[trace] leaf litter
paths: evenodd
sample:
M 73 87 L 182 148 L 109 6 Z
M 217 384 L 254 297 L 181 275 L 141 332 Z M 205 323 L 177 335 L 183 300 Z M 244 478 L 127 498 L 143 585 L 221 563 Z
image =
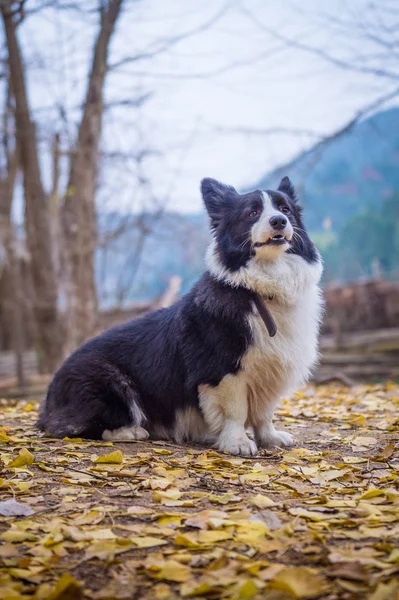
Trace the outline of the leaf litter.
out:
M 308 387 L 283 404 L 278 414 L 281 425 L 295 435 L 296 445 L 291 449 L 262 450 L 254 459 L 234 457 L 196 446 L 179 446 L 165 442 L 96 442 L 79 439 L 54 440 L 41 434 L 33 427 L 37 416 L 37 404 L 0 400 L 0 599 L 81 600 L 205 598 L 289 600 L 297 598 L 399 600 L 399 385 L 390 383 L 346 388 L 335 386 Z

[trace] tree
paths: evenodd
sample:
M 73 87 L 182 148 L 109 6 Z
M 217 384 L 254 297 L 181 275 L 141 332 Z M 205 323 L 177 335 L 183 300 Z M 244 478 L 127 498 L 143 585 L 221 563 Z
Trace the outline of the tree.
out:
M 73 349 L 94 333 L 97 314 L 97 300 L 94 269 L 94 261 L 97 237 L 96 232 L 96 220 L 95 199 L 97 168 L 99 146 L 102 130 L 103 104 L 103 90 L 107 67 L 109 45 L 122 5 L 122 0 L 110 0 L 100 6 L 100 29 L 94 48 L 91 68 L 83 113 L 79 128 L 76 144 L 71 156 L 69 180 L 61 212 L 64 239 L 65 261 L 67 272 L 67 337 L 66 352 Z
M 51 373 L 57 367 L 63 352 L 70 351 L 93 333 L 96 320 L 97 304 L 94 276 L 94 255 L 96 244 L 95 196 L 97 159 L 102 127 L 103 91 L 109 44 L 123 0 L 112 0 L 100 3 L 100 30 L 95 44 L 85 102 L 76 143 L 71 157 L 69 181 L 61 212 L 63 237 L 62 243 L 67 286 L 66 295 L 68 299 L 66 328 L 66 343 L 61 343 L 58 307 L 58 284 L 54 267 L 54 252 L 51 236 L 50 202 L 43 185 L 39 162 L 39 152 L 35 128 L 28 101 L 24 69 L 16 28 L 21 17 L 20 9 L 14 9 L 15 3 L 9 0 L 0 5 L 6 36 L 11 85 L 15 101 L 15 113 L 16 133 L 24 182 L 25 208 L 25 227 L 33 285 L 36 340 L 42 369 Z
M 29 252 L 33 299 L 31 299 L 36 323 L 35 334 L 42 370 L 51 372 L 58 366 L 61 355 L 59 320 L 57 304 L 58 294 L 57 284 L 52 256 L 48 199 L 43 185 L 39 162 L 39 156 L 35 125 L 32 119 L 28 99 L 21 51 L 16 32 L 19 15 L 18 11 L 12 10 L 15 3 L 10 0 L 3 0 L 0 7 L 7 42 L 10 84 L 15 103 L 16 144 L 19 150 L 19 160 L 23 177 L 25 208 L 25 220 L 27 247 Z M 10 207 L 12 197 L 9 196 Z

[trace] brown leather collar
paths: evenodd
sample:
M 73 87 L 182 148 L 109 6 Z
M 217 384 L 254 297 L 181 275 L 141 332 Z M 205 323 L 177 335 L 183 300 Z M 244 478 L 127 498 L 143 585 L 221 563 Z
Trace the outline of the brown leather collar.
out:
M 270 337 L 274 337 L 277 332 L 277 327 L 272 315 L 270 311 L 264 302 L 260 295 L 255 293 L 254 296 L 254 301 L 259 314 L 263 321 L 268 331 Z

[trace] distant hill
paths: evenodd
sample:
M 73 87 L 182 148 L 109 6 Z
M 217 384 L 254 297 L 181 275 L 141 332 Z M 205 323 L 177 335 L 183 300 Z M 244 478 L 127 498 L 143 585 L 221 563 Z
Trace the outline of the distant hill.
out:
M 316 231 L 322 230 L 324 219 L 330 218 L 333 230 L 339 231 L 347 219 L 366 207 L 379 205 L 385 200 L 392 198 L 399 189 L 399 108 L 395 107 L 378 113 L 354 126 L 352 130 L 332 141 L 323 147 L 316 147 L 298 157 L 284 174 L 288 174 L 296 185 L 301 188 L 301 197 L 306 210 L 306 221 L 309 229 Z M 264 189 L 276 187 L 280 174 L 280 168 L 275 171 L 267 173 L 251 187 Z

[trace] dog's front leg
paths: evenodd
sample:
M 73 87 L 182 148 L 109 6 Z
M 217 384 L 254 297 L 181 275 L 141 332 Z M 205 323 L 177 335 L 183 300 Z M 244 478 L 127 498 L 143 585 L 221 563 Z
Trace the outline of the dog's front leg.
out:
M 292 435 L 283 431 L 276 430 L 273 424 L 273 418 L 277 403 L 271 401 L 266 408 L 260 418 L 259 421 L 255 427 L 255 434 L 257 442 L 261 447 L 270 448 L 275 446 L 286 447 L 293 445 L 294 439 Z
M 216 436 L 216 449 L 235 455 L 251 456 L 257 454 L 257 447 L 254 441 L 249 438 L 245 430 L 248 413 L 247 384 L 243 375 L 227 375 L 217 386 L 203 385 L 199 386 L 199 394 L 200 406 L 207 424 L 212 434 Z

